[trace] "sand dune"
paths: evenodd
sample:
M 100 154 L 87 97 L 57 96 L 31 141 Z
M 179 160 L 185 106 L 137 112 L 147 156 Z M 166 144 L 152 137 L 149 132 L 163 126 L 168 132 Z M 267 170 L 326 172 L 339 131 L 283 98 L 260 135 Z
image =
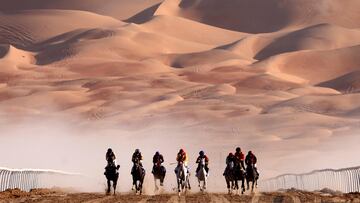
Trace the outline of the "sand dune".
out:
M 57 119 L 56 126 L 43 132 L 61 132 L 55 136 L 61 139 L 63 134 L 80 135 L 94 134 L 94 141 L 86 142 L 84 162 L 70 158 L 63 158 L 64 162 L 52 159 L 46 162 L 33 160 L 34 152 L 24 147 L 24 160 L 50 168 L 66 166 L 68 170 L 75 166 L 85 173 L 96 170 L 96 174 L 102 174 L 103 156 L 98 153 L 115 140 L 121 150 L 122 156 L 131 155 L 134 147 L 146 150 L 147 154 L 160 149 L 169 157 L 174 155 L 179 147 L 186 147 L 192 156 L 197 154 L 199 149 L 205 149 L 211 157 L 212 178 L 216 187 L 223 183 L 224 156 L 238 144 L 246 151 L 252 149 L 258 156 L 262 177 L 269 177 L 280 173 L 310 171 L 316 168 L 339 168 L 350 165 L 360 164 L 354 154 L 358 154 L 359 111 L 360 31 L 360 2 L 356 0 L 287 0 L 164 0 L 137 1 L 121 0 L 74 0 L 47 1 L 43 0 L 11 1 L 0 0 L 0 130 L 13 139 L 23 128 L 13 125 L 41 121 L 39 126 L 44 127 L 43 121 Z M 0 165 L 13 165 L 21 168 L 22 161 L 7 158 L 5 148 L 0 147 Z M 50 156 L 73 157 L 73 152 L 82 153 L 76 145 L 76 150 L 72 149 Z M 74 130 L 65 131 L 59 123 L 69 124 Z M 20 134 L 39 136 L 38 132 Z M 348 146 L 339 150 L 339 145 Z
M 107 27 L 118 26 L 122 24 L 121 22 L 109 17 L 97 15 L 92 13 L 81 11 L 48 10 L 28 10 L 26 11 L 21 11 L 2 14 L 0 12 L 0 25 L 1 29 L 0 34 L 0 43 L 10 44 L 21 47 L 25 47 L 41 41 L 76 29 L 82 28 Z
M 111 16 L 118 19 L 123 20 L 128 18 L 146 8 L 159 3 L 162 0 L 138 0 L 134 1 L 130 0 L 59 0 L 55 1 L 39 0 L 28 0 L 25 2 L 21 0 L 1 0 L 0 2 L 1 6 L 0 11 L 15 11 L 22 10 L 45 9 L 50 9 L 73 10 L 77 10 L 88 11 L 96 13 L 103 15 Z
M 328 24 L 318 24 L 318 25 L 307 27 L 306 28 L 291 32 L 279 37 L 273 38 L 273 41 L 256 54 L 255 58 L 261 60 L 265 58 L 283 53 L 304 50 L 327 50 L 343 48 L 355 45 L 360 43 L 360 31 L 355 29 L 348 29 L 341 27 L 335 26 Z
M 359 69 L 360 61 L 357 54 L 360 50 L 360 46 L 354 46 L 334 50 L 312 51 L 303 51 L 291 53 L 288 53 L 272 57 L 255 65 L 257 67 L 265 67 L 270 72 L 286 80 L 290 79 L 298 78 L 298 82 L 314 84 L 326 81 Z
M 228 0 L 224 1 L 210 0 L 165 0 L 154 15 L 173 15 L 180 16 L 208 24 L 232 30 L 251 33 L 257 33 L 272 32 L 284 29 L 290 26 L 295 26 L 299 27 L 316 24 L 323 23 L 335 24 L 349 28 L 358 28 L 360 25 L 360 17 L 359 2 L 356 0 L 350 0 L 345 3 L 341 0 L 312 0 L 300 3 L 295 0 L 288 1 L 270 0 L 265 2 L 261 0 Z M 345 13 L 342 11 L 348 11 Z
M 162 29 L 161 33 L 170 36 L 184 40 L 207 44 L 212 45 L 220 45 L 224 44 L 229 43 L 242 37 L 248 34 L 236 32 L 202 24 L 197 22 L 174 16 L 154 16 L 152 19 L 141 25 L 141 26 L 150 31 L 155 32 Z
M 33 55 L 29 52 L 24 51 L 16 48 L 10 45 L 4 45 L 1 47 L 5 47 L 0 52 L 3 52 L 3 56 L 0 58 L 5 61 L 7 61 L 6 60 L 15 62 L 18 64 L 31 64 L 35 62 L 35 59 Z
M 339 95 L 317 96 L 304 96 L 286 101 L 282 103 L 277 104 L 269 109 L 268 108 L 268 112 L 275 111 L 280 108 L 280 109 L 285 108 L 291 108 L 295 111 L 304 111 L 328 115 L 341 115 L 345 116 L 350 113 L 354 112 L 356 110 L 360 107 L 358 103 L 360 94 L 349 94 L 347 95 Z
M 332 80 L 326 81 L 319 84 L 317 85 L 321 87 L 326 87 L 338 90 L 339 91 L 345 93 L 355 93 L 359 92 L 360 84 L 360 71 L 355 71 L 339 77 Z
M 242 57 L 233 53 L 227 51 L 221 50 L 209 50 L 211 51 L 200 52 L 185 54 L 172 55 L 168 55 L 165 60 L 168 64 L 169 66 L 177 68 L 191 67 L 200 68 L 205 65 L 220 63 L 220 62 L 234 59 L 247 60 Z

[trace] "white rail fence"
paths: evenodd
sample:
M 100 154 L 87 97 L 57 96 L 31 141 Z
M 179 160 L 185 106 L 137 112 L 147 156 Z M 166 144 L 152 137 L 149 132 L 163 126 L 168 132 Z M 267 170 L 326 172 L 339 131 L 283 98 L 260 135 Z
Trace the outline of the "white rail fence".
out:
M 13 189 L 17 188 L 25 191 L 29 191 L 32 189 L 41 188 L 64 187 L 71 187 L 71 183 L 73 182 L 73 177 L 81 176 L 78 174 L 74 174 L 61 171 L 52 170 L 30 169 L 16 169 L 0 168 L 0 191 L 4 191 L 8 189 Z
M 347 193 L 352 192 L 360 192 L 360 166 L 356 167 L 347 168 L 339 169 L 332 169 L 316 170 L 309 173 L 299 174 L 286 174 L 282 175 L 269 179 L 265 180 L 260 183 L 260 187 L 262 191 L 275 191 L 281 189 L 290 189 L 292 188 L 309 191 L 322 190 L 320 189 L 328 188 L 335 191 L 339 191 Z

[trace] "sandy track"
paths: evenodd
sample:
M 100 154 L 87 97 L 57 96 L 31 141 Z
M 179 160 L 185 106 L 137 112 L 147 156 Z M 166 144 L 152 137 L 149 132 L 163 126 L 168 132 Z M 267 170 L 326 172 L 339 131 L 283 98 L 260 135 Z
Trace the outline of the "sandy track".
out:
M 189 194 L 188 195 L 179 197 L 175 194 L 166 194 L 150 196 L 144 195 L 142 196 L 130 194 L 118 194 L 115 196 L 108 196 L 98 193 L 66 193 L 43 190 L 38 190 L 28 193 L 14 190 L 4 192 L 0 193 L 0 202 L 75 202 L 98 203 L 98 202 L 105 203 L 115 202 L 128 203 L 132 202 L 143 203 L 181 203 L 185 202 L 190 203 L 204 202 L 209 203 L 222 203 L 245 202 L 284 202 L 288 203 L 309 202 L 360 202 L 360 193 L 347 194 L 333 193 L 335 194 L 315 193 L 305 192 L 290 190 L 285 192 L 265 193 L 257 193 L 253 195 L 230 195 L 218 193 L 207 193 L 203 194 L 199 193 Z

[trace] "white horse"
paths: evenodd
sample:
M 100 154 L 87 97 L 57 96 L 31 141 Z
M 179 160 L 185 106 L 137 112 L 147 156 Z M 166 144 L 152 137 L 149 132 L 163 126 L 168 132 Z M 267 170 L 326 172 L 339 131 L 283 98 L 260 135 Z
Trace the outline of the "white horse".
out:
M 178 166 L 177 166 L 175 170 L 177 179 L 178 189 L 178 195 L 180 196 L 182 192 L 186 192 L 189 189 L 191 189 L 189 178 L 189 173 L 187 168 L 184 163 L 180 162 Z
M 208 175 L 205 169 L 205 158 L 202 158 L 200 161 L 199 165 L 199 169 L 196 175 L 198 179 L 199 187 L 201 192 L 205 191 L 207 186 L 207 181 Z

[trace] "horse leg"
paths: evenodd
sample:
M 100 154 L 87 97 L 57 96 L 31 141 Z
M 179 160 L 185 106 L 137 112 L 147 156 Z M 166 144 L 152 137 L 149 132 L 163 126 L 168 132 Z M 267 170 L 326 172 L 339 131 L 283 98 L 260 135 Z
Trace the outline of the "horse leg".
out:
M 116 178 L 113 182 L 113 190 L 114 188 L 113 194 L 115 195 L 116 194 L 117 180 Z
M 107 181 L 108 190 L 107 188 L 107 194 L 111 193 L 110 192 L 110 190 L 111 184 L 109 178 Z
M 247 190 L 249 190 L 249 182 L 248 178 L 246 179 L 247 185 Z
M 132 179 L 133 177 L 132 190 L 136 189 L 136 180 L 134 174 L 133 176 Z
M 143 179 L 140 181 L 139 190 L 140 195 L 142 195 L 142 189 Z
M 228 192 L 229 195 L 231 191 L 230 190 L 230 181 L 229 183 L 228 179 L 225 178 L 227 186 Z
M 251 191 L 253 194 L 254 188 L 255 180 L 253 180 L 252 183 Z
M 191 187 L 189 177 L 187 175 L 186 182 L 188 186 L 188 189 L 191 190 Z
M 161 176 L 160 182 L 160 186 L 164 186 L 164 182 L 165 176 L 163 176 L 165 175 Z
M 242 194 L 244 194 L 245 190 L 245 179 L 243 176 L 242 181 L 242 187 L 241 185 L 242 190 Z
M 179 179 L 180 178 L 177 178 L 178 190 L 178 194 L 179 198 L 181 194 L 181 185 L 182 185 Z
M 238 180 L 235 180 L 235 186 L 236 194 L 238 194 L 238 190 L 239 188 L 238 184 Z

